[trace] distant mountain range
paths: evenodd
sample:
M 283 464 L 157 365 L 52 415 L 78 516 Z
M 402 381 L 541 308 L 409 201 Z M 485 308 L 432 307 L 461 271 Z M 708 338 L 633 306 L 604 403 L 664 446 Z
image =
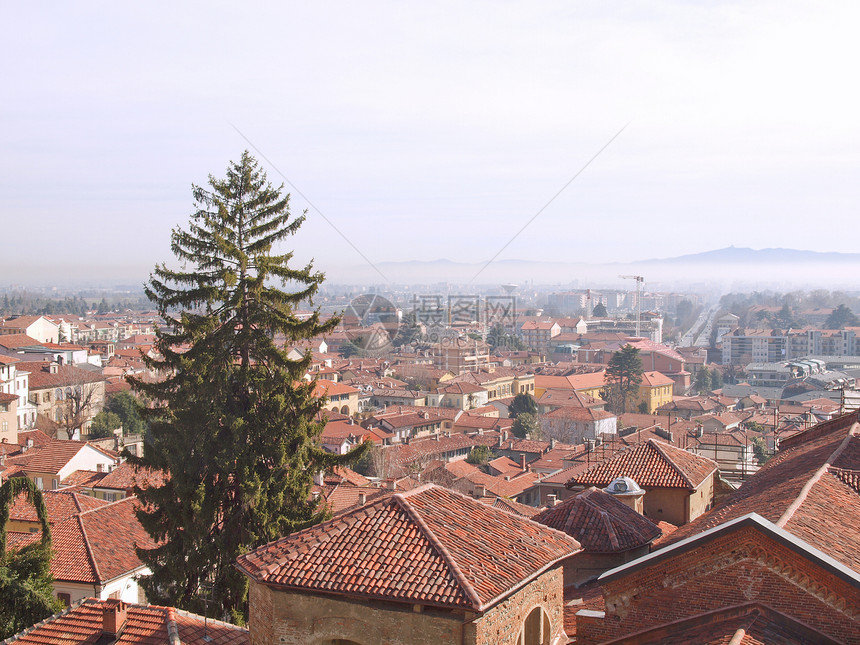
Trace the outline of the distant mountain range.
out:
M 654 259 L 635 262 L 632 264 L 675 263 L 764 263 L 826 262 L 845 263 L 860 262 L 860 253 L 821 252 L 779 248 L 769 248 L 757 250 L 749 248 L 731 246 L 726 248 L 663 259 Z
M 328 271 L 328 281 L 349 284 L 378 284 L 386 282 L 400 284 L 496 285 L 504 283 L 566 286 L 570 288 L 619 288 L 629 286 L 629 282 L 619 276 L 635 274 L 646 277 L 646 289 L 666 290 L 705 287 L 717 290 L 769 289 L 778 290 L 819 288 L 860 290 L 860 253 L 819 252 L 777 248 L 756 250 L 731 246 L 726 248 L 669 258 L 607 263 L 556 262 L 510 259 L 487 262 L 457 262 L 446 259 L 377 263 L 376 268 L 358 265 L 343 271 Z

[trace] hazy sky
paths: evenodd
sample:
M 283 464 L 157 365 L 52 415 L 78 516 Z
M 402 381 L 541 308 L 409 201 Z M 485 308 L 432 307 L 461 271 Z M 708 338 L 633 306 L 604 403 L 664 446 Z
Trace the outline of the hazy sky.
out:
M 4 225 L 3 283 L 46 273 L 67 279 L 99 266 L 105 275 L 142 280 L 156 261 L 170 260 L 169 229 L 187 222 L 192 206 L 190 186 L 224 170 L 248 145 L 233 124 L 270 160 L 269 178 L 280 184 L 279 170 L 372 261 L 448 258 L 459 261 L 488 260 L 629 121 L 627 129 L 507 248 L 500 258 L 606 261 L 667 257 L 732 245 L 855 252 L 860 162 L 859 3 L 849 2 L 448 2 L 5 3 L 0 54 L 5 62 L 0 92 L 0 208 Z M 318 267 L 335 274 L 364 261 L 311 207 L 308 222 L 292 243 L 300 257 L 315 257 Z M 295 212 L 310 205 L 293 192 Z

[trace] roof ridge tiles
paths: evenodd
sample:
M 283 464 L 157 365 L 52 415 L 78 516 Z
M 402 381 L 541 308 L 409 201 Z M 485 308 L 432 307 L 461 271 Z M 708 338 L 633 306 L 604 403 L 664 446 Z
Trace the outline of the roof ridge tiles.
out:
M 820 481 L 823 476 L 831 467 L 845 449 L 860 430 L 860 424 L 855 420 L 847 434 L 840 443 L 824 464 L 818 468 L 809 480 L 805 483 L 797 497 L 789 506 L 780 518 L 777 520 L 776 525 L 781 528 L 785 527 L 797 510 L 805 501 L 814 485 Z
M 398 493 L 393 496 L 400 506 L 419 527 L 424 535 L 445 561 L 457 582 L 476 610 L 481 611 L 485 608 L 474 588 L 460 568 L 451 554 L 436 536 L 417 511 L 408 501 L 408 497 L 417 492 L 431 488 L 433 484 L 426 484 L 404 493 Z
M 616 549 L 620 549 L 620 544 L 609 515 L 604 509 L 597 509 L 607 531 L 608 536 L 610 540 L 610 544 Z
M 182 645 L 178 630 L 178 626 L 175 619 L 176 617 L 175 609 L 172 607 L 168 607 L 166 613 L 166 619 L 168 636 L 170 645 Z
M 83 521 L 81 517 L 83 513 L 79 513 L 72 517 L 79 525 L 83 539 L 83 545 L 89 560 L 92 565 L 95 579 L 100 583 L 104 581 L 99 570 L 98 565 L 92 551 L 92 547 Z

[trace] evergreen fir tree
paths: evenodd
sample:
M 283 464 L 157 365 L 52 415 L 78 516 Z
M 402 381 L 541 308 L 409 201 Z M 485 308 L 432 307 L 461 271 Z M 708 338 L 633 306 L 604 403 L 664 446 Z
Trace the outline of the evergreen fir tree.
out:
M 312 357 L 290 361 L 283 345 L 331 331 L 338 320 L 320 321 L 319 310 L 303 321 L 294 316 L 293 307 L 314 297 L 324 277 L 309 265 L 291 269 L 292 253 L 272 254 L 273 245 L 296 233 L 305 217 L 290 217 L 289 196 L 271 185 L 255 159 L 246 151 L 239 162 L 229 164 L 225 180 L 210 176 L 207 188 L 193 186 L 195 209 L 188 230 L 174 229 L 171 247 L 183 268 L 156 267 L 144 290 L 167 324 L 156 331 L 159 357 L 146 362 L 165 377 L 155 384 L 132 379 L 133 386 L 157 405 L 146 412 L 149 430 L 144 456 L 130 461 L 168 473 L 163 486 L 135 491 L 144 504 L 138 518 L 160 546 L 138 553 L 154 574 L 142 582 L 150 602 L 203 612 L 202 594 L 214 601 L 216 614 L 239 621 L 246 612 L 247 581 L 232 565 L 239 554 L 322 520 L 326 509 L 310 496 L 315 472 L 360 458 L 363 447 L 344 457 L 327 453 L 315 443 L 324 425 L 314 420 L 325 401 L 314 396 L 314 384 L 302 381 Z
M 642 379 L 643 370 L 639 350 L 628 343 L 613 354 L 607 366 L 605 374 L 606 387 L 602 390 L 601 395 L 609 404 L 611 409 L 617 413 L 626 413 L 628 403 L 638 392 Z
M 62 603 L 53 596 L 53 579 L 50 572 L 50 561 L 53 553 L 51 543 L 51 532 L 43 496 L 30 479 L 23 477 L 13 477 L 0 486 L 0 639 L 5 639 L 48 617 L 62 608 Z M 37 542 L 18 549 L 7 549 L 7 525 L 12 504 L 22 492 L 35 508 L 42 530 L 41 539 Z

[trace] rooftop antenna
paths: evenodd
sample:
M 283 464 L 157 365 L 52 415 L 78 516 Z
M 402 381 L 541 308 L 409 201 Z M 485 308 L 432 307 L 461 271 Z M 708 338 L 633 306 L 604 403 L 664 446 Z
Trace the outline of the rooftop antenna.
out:
M 199 585 L 201 592 L 206 592 L 200 594 L 200 598 L 204 604 L 204 629 L 203 640 L 210 643 L 213 639 L 208 633 L 208 608 L 210 603 L 213 602 L 211 598 L 214 586 L 213 582 L 201 582 Z

